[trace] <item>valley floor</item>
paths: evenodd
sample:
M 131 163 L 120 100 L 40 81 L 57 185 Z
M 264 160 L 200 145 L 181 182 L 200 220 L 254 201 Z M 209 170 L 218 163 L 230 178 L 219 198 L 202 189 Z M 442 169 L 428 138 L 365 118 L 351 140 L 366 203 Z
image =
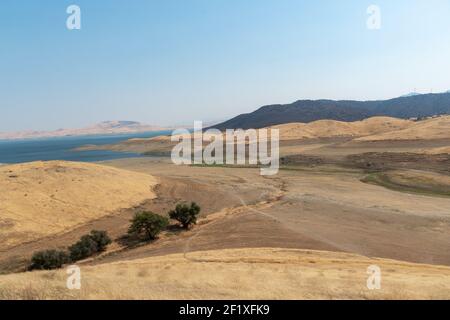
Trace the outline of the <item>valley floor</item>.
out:
M 164 159 L 139 158 L 118 160 L 102 163 L 105 165 L 152 175 L 160 182 L 154 191 L 158 197 L 144 202 L 139 206 L 123 209 L 62 234 L 52 236 L 2 251 L 0 257 L 0 270 L 4 272 L 20 270 L 34 251 L 48 247 L 63 248 L 93 228 L 107 230 L 116 241 L 104 255 L 80 263 L 87 286 L 76 294 L 65 289 L 65 271 L 38 272 L 0 276 L 0 298 L 34 297 L 36 291 L 41 298 L 189 298 L 286 298 L 290 299 L 311 298 L 351 299 L 368 298 L 450 298 L 450 198 L 395 191 L 360 181 L 366 174 L 361 170 L 327 165 L 310 167 L 306 166 L 290 166 L 283 169 L 275 177 L 261 177 L 258 169 L 240 168 L 175 166 Z M 149 210 L 165 215 L 178 201 L 197 201 L 202 208 L 202 218 L 197 226 L 187 232 L 172 228 L 155 241 L 144 245 L 130 246 L 121 241 L 121 236 L 125 234 L 131 217 L 136 211 Z M 380 265 L 382 275 L 382 290 L 372 292 L 366 288 L 367 267 L 372 264 Z

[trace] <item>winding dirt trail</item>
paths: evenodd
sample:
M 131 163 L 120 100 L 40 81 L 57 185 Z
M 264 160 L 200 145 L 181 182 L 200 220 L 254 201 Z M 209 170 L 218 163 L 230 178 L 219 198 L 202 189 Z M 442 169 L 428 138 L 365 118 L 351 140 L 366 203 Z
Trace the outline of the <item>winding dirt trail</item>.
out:
M 272 219 L 276 221 L 277 219 L 271 215 L 270 215 L 260 210 L 269 209 L 282 199 L 285 193 L 285 183 L 281 180 L 281 187 L 276 193 L 266 200 L 252 205 L 248 205 L 244 199 L 236 192 L 232 195 L 239 200 L 242 206 L 235 208 L 225 208 L 223 213 L 225 216 L 230 215 L 237 215 L 249 211 L 259 214 Z M 212 221 L 202 228 L 198 229 L 187 241 L 184 248 L 183 252 L 184 258 L 193 262 L 209 262 L 209 260 L 205 259 L 189 257 L 188 255 L 191 251 L 191 242 L 195 241 L 196 238 L 209 227 L 213 227 L 217 223 L 221 222 L 220 212 Z
M 401 193 L 361 183 L 359 173 L 328 170 L 324 173 L 319 169 L 307 171 L 283 170 L 275 177 L 269 178 L 261 177 L 256 169 L 209 167 L 177 167 L 175 171 L 171 165 L 162 163 L 157 164 L 142 160 L 127 161 L 113 164 L 132 170 L 158 172 L 157 177 L 185 180 L 187 186 L 191 183 L 200 183 L 208 193 L 197 198 L 208 211 L 213 203 L 217 206 L 208 212 L 192 230 L 164 235 L 154 243 L 130 250 L 126 249 L 94 262 L 99 263 L 142 258 L 177 253 L 181 253 L 189 260 L 194 252 L 210 250 L 241 248 L 292 248 L 356 253 L 367 256 L 395 259 L 413 262 L 443 265 L 450 265 L 450 253 L 442 248 L 450 247 L 448 233 L 450 229 L 450 200 Z M 193 190 L 189 189 L 185 195 L 190 199 Z M 210 201 L 217 191 L 220 195 L 216 200 Z
M 275 177 L 261 177 L 258 169 L 240 168 L 174 166 L 166 161 L 142 158 L 120 160 L 104 163 L 111 166 L 138 172 L 149 173 L 157 177 L 159 184 L 155 190 L 157 197 L 133 208 L 125 208 L 108 216 L 88 223 L 70 232 L 38 240 L 2 253 L 0 260 L 0 272 L 20 270 L 34 251 L 50 248 L 65 248 L 93 229 L 106 230 L 116 241 L 106 254 L 84 263 L 90 265 L 181 253 L 187 259 L 194 259 L 191 253 L 213 250 L 244 248 L 285 248 L 357 253 L 364 256 L 386 258 L 429 264 L 450 265 L 450 239 L 448 235 L 450 231 L 450 200 L 396 192 L 360 182 L 360 175 L 356 172 L 309 170 L 283 170 Z M 172 229 L 162 235 L 157 241 L 131 248 L 125 246 L 118 241 L 126 232 L 131 218 L 137 211 L 148 210 L 164 214 L 181 201 L 195 201 L 202 207 L 202 213 L 198 225 L 188 231 Z

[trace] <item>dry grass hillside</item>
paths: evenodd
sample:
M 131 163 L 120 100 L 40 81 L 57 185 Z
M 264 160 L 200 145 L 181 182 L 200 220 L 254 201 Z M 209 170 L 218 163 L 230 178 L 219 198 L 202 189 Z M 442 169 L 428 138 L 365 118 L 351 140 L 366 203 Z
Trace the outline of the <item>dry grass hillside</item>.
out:
M 415 121 L 386 117 L 373 117 L 361 121 L 349 122 L 344 122 L 332 120 L 321 120 L 309 123 L 291 123 L 274 126 L 268 129 L 279 129 L 281 150 L 281 155 L 297 154 L 305 152 L 309 154 L 317 152 L 322 154 L 325 148 L 329 154 L 340 154 L 377 151 L 384 150 L 423 153 L 448 153 L 448 140 L 450 140 L 450 116 L 444 116 L 422 121 Z M 147 139 L 132 139 L 115 144 L 99 146 L 90 145 L 79 148 L 79 150 L 109 150 L 141 153 L 156 156 L 160 155 L 165 156 L 169 155 L 177 142 L 172 142 L 170 136 L 161 136 Z M 384 145 L 382 143 L 395 141 L 397 144 Z M 211 140 L 204 137 L 204 147 Z M 420 139 L 421 144 L 414 143 Z
M 419 170 L 392 170 L 390 171 L 373 173 L 364 178 L 362 181 L 383 186 L 390 189 L 395 190 L 409 192 L 414 192 L 424 194 L 446 196 L 450 196 L 450 176 L 436 173 Z
M 352 254 L 306 250 L 262 248 L 260 249 L 236 249 L 196 252 L 185 254 L 177 254 L 104 264 L 95 266 L 81 266 L 81 290 L 68 290 L 66 286 L 67 276 L 65 270 L 36 272 L 0 276 L 0 299 L 430 299 L 450 299 L 450 268 L 446 267 L 415 264 L 383 259 L 374 259 Z M 368 290 L 367 285 L 367 268 L 372 265 L 378 265 L 381 270 L 381 288 L 377 290 Z
M 0 166 L 0 249 L 12 246 L 71 229 L 76 226 L 111 213 L 118 209 L 133 206 L 144 200 L 154 198 L 152 188 L 156 183 L 156 179 L 149 175 L 93 164 L 57 161 L 37 162 L 4 166 Z
M 450 154 L 450 147 L 438 147 L 440 148 L 437 148 L 425 149 L 421 151 L 427 154 Z
M 401 130 L 398 130 L 394 132 L 387 132 L 379 134 L 362 137 L 356 140 L 363 141 L 369 141 L 392 140 L 398 140 L 441 139 L 450 139 L 450 116 L 443 116 L 441 117 L 435 118 L 417 122 L 413 125 Z
M 415 123 L 411 121 L 387 117 L 373 117 L 362 121 L 350 122 L 345 122 L 330 120 L 321 120 L 309 123 L 291 123 L 271 127 L 280 130 L 280 139 L 285 140 L 308 139 L 338 137 L 358 137 L 404 129 L 410 127 Z

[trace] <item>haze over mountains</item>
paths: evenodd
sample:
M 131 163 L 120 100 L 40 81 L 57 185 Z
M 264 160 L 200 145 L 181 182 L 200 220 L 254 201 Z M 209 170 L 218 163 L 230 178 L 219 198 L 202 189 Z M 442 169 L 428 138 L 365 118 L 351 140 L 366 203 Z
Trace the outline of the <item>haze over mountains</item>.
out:
M 90 135 L 113 134 L 137 133 L 141 132 L 158 131 L 168 129 L 162 127 L 144 124 L 136 121 L 105 121 L 84 128 L 72 129 L 60 129 L 52 131 L 25 131 L 5 133 L 0 133 L 0 139 L 20 139 L 37 138 L 56 137 L 73 136 Z
M 283 105 L 279 104 L 264 106 L 251 113 L 240 115 L 213 127 L 221 130 L 242 128 L 243 129 L 267 127 L 280 124 L 298 122 L 307 123 L 323 119 L 345 121 L 345 122 L 361 120 L 376 116 L 386 116 L 405 119 L 424 117 L 443 114 L 450 114 L 450 92 L 434 94 L 422 94 L 412 95 L 386 100 L 371 101 L 333 100 L 300 100 L 291 104 Z

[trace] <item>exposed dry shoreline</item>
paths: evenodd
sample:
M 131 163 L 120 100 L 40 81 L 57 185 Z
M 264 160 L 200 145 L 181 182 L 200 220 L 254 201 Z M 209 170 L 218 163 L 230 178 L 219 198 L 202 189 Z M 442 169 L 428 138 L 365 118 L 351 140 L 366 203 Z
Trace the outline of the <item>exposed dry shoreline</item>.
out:
M 65 129 L 60 129 L 52 131 L 36 131 L 28 130 L 30 131 L 8 132 L 10 133 L 0 132 L 0 139 L 11 140 L 31 139 L 42 138 L 66 137 L 75 136 L 97 135 L 114 134 L 126 134 L 159 131 L 173 129 L 164 127 L 148 125 L 133 121 L 106 121 L 83 128 Z

